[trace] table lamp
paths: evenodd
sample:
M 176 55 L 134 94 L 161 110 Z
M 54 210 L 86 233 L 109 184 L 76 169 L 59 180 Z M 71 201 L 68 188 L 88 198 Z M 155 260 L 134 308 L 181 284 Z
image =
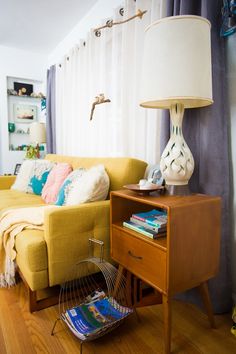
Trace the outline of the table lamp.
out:
M 194 170 L 194 160 L 190 150 L 184 139 L 182 129 L 182 122 L 185 108 L 192 108 L 208 106 L 213 103 L 212 94 L 211 53 L 210 28 L 210 23 L 207 19 L 197 16 L 188 15 L 184 16 L 179 16 L 167 17 L 155 22 L 148 27 L 145 32 L 145 39 L 141 94 L 141 101 L 140 106 L 148 108 L 154 108 L 169 109 L 172 126 L 170 139 L 162 154 L 160 164 L 161 171 L 170 192 L 180 191 L 182 185 L 183 194 L 188 194 L 188 182 Z
M 36 157 L 39 158 L 40 156 L 40 144 L 46 143 L 46 133 L 45 124 L 40 122 L 32 122 L 30 126 L 29 136 L 30 140 L 31 143 L 36 144 Z

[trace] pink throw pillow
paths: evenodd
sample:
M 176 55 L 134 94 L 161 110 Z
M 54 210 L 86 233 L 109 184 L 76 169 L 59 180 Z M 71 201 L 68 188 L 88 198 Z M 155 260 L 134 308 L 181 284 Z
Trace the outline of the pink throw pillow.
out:
M 47 204 L 50 203 L 55 203 L 56 199 L 57 199 L 57 195 L 62 184 L 66 178 L 72 170 L 72 166 L 70 164 L 66 163 L 58 163 L 57 165 L 53 167 L 49 174 L 46 182 L 43 188 L 42 193 L 42 198 Z

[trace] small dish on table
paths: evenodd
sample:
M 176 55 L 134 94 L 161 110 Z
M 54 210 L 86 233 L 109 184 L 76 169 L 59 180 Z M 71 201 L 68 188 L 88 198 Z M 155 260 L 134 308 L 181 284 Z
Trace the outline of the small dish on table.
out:
M 128 184 L 123 186 L 124 188 L 135 192 L 138 194 L 143 195 L 149 195 L 150 193 L 158 191 L 162 192 L 166 189 L 165 188 L 164 186 L 159 186 L 156 184 L 151 184 L 151 185 L 147 187 L 143 186 L 141 186 L 138 184 Z

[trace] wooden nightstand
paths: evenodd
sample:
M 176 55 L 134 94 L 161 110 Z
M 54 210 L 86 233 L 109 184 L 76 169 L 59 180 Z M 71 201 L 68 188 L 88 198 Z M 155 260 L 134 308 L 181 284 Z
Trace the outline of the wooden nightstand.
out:
M 163 195 L 149 196 L 139 196 L 130 191 L 121 191 L 111 192 L 111 256 L 119 265 L 121 271 L 127 270 L 152 287 L 161 294 L 164 313 L 164 329 L 165 353 L 170 353 L 171 343 L 171 297 L 176 294 L 195 287 L 199 287 L 211 326 L 215 327 L 214 319 L 208 291 L 207 280 L 213 277 L 217 274 L 219 262 L 220 242 L 221 199 L 217 197 L 197 194 L 188 196 L 167 196 Z M 153 209 L 166 210 L 168 217 L 167 232 L 166 236 L 155 240 L 149 238 L 122 226 L 123 221 L 127 221 L 133 213 L 148 211 Z

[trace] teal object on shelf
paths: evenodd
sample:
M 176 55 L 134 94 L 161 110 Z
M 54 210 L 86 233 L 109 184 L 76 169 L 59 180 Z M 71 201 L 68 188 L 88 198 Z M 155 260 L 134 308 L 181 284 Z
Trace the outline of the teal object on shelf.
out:
M 15 132 L 15 124 L 10 122 L 8 124 L 8 131 L 11 133 Z

